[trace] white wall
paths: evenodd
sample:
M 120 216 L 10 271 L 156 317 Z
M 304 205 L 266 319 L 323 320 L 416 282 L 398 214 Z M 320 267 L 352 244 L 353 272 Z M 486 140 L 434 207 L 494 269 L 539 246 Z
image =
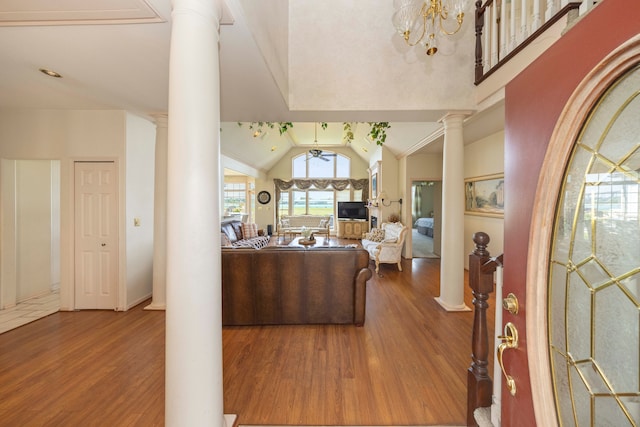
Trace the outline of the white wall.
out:
M 16 282 L 16 234 L 15 227 L 16 223 L 15 194 L 15 161 L 3 159 L 0 159 L 0 203 L 1 207 L 0 226 L 0 309 L 12 307 L 16 304 L 17 287 Z
M 153 235 L 154 225 L 154 170 L 155 148 L 155 124 L 133 115 L 127 113 L 126 118 L 126 251 L 126 307 L 130 308 L 150 297 L 152 292 Z
M 378 227 L 384 222 L 388 222 L 388 219 L 391 214 L 398 215 L 401 223 L 406 224 L 406 215 L 407 209 L 397 201 L 402 198 L 404 204 L 406 201 L 407 190 L 401 187 L 400 182 L 401 182 L 400 175 L 404 175 L 404 163 L 397 159 L 393 153 L 387 148 L 383 146 L 377 146 L 376 152 L 372 156 L 369 163 L 370 167 L 376 170 L 377 176 L 377 185 L 378 193 L 385 192 L 388 198 L 386 203 L 390 206 L 380 204 L 376 207 L 370 209 L 370 215 L 377 217 Z M 376 163 L 380 162 L 376 169 Z
M 126 190 L 131 183 L 127 183 L 125 146 L 127 135 L 127 113 L 118 110 L 0 110 L 0 159 L 60 159 L 60 237 L 61 243 L 60 264 L 60 282 L 61 310 L 74 310 L 74 248 L 73 194 L 74 190 L 73 169 L 74 161 L 85 160 L 101 160 L 114 161 L 118 170 L 119 192 L 119 221 L 120 259 L 118 310 L 127 308 L 126 284 L 128 257 L 133 255 L 132 266 L 142 254 L 131 254 L 125 250 L 127 241 Z M 153 147 L 156 137 L 144 126 L 140 125 L 140 133 L 134 132 L 140 139 L 150 138 L 149 146 Z M 154 159 L 152 154 L 147 161 L 146 165 L 152 172 Z M 145 213 L 149 218 L 149 230 L 152 223 L 152 217 Z M 1 248 L 5 249 L 4 235 Z M 148 188 L 152 194 L 153 185 Z M 151 258 L 152 248 L 148 250 Z M 134 292 L 140 294 L 139 289 Z
M 504 173 L 504 132 L 500 131 L 487 137 L 465 146 L 464 179 Z M 487 233 L 490 237 L 490 242 L 488 249 L 494 257 L 503 253 L 504 233 L 504 222 L 503 218 L 490 217 L 466 214 L 464 227 L 465 243 L 465 268 L 468 268 L 468 256 L 475 248 L 472 238 L 473 234 L 480 231 Z
M 16 162 L 15 174 L 16 199 L 16 302 L 19 303 L 33 297 L 50 293 L 52 285 L 51 270 L 51 161 L 41 160 L 22 160 Z

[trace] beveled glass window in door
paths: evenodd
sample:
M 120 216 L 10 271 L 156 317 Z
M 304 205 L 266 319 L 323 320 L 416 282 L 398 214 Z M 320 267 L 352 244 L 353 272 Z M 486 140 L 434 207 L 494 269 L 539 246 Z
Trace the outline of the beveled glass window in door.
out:
M 601 98 L 587 119 L 576 141 L 564 178 L 554 225 L 549 276 L 549 331 L 550 355 L 556 403 L 560 426 L 640 426 L 640 223 L 639 215 L 640 129 L 640 68 L 636 67 L 618 79 Z

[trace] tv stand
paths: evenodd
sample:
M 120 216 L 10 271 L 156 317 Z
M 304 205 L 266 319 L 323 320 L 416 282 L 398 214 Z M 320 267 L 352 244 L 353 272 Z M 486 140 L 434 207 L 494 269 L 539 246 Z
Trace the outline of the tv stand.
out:
M 368 221 L 359 219 L 342 219 L 338 218 L 338 227 L 337 236 L 338 238 L 353 239 L 361 239 L 363 234 L 368 231 Z

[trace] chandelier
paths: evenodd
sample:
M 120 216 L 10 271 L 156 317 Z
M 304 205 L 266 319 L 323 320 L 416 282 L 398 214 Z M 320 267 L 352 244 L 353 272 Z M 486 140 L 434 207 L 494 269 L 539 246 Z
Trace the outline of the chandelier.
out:
M 464 9 L 466 0 L 396 0 L 397 9 L 392 18 L 393 24 L 409 46 L 414 46 L 418 44 L 424 47 L 427 55 L 434 55 L 437 51 L 437 34 L 453 35 L 459 31 L 462 25 L 464 17 Z

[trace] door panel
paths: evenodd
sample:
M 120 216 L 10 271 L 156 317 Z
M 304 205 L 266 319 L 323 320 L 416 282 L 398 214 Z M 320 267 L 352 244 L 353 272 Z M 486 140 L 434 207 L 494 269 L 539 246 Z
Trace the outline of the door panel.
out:
M 640 2 L 627 0 L 613 0 L 600 4 L 506 87 L 505 96 L 505 194 L 504 294 L 515 293 L 525 308 L 515 316 L 504 312 L 503 322 L 515 322 L 520 333 L 519 349 L 504 353 L 506 369 L 514 378 L 517 385 L 517 396 L 511 396 L 503 386 L 502 395 L 502 426 L 552 426 L 557 424 L 551 379 L 547 335 L 547 268 L 553 219 L 563 174 L 575 139 L 596 98 L 575 100 L 576 88 L 586 85 L 585 92 L 596 91 L 598 97 L 605 89 L 596 87 L 598 79 L 594 74 L 604 70 L 603 64 L 612 51 L 632 49 L 637 40 L 640 22 L 629 15 L 617 13 L 622 7 L 630 13 L 640 13 Z M 620 31 L 602 32 L 600 28 L 615 28 Z
M 76 309 L 115 309 L 117 305 L 118 274 L 117 189 L 115 164 L 111 162 L 76 162 L 75 167 L 75 287 Z

